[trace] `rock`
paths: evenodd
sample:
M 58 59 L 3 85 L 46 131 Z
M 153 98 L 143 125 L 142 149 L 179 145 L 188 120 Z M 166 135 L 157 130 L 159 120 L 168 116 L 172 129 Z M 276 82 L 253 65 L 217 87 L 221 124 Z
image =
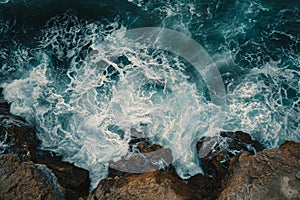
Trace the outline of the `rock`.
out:
M 32 127 L 28 126 L 20 126 L 12 125 L 8 129 L 4 128 L 6 127 L 0 126 L 0 139 L 6 146 L 5 150 L 4 148 L 2 153 L 9 153 L 16 154 L 20 157 L 21 161 L 30 161 L 34 155 L 37 144 L 37 141 L 34 129 Z
M 295 175 L 297 174 L 300 169 L 300 143 L 286 141 L 280 148 L 276 149 L 264 150 L 254 155 L 245 151 L 236 156 L 230 163 L 229 169 L 230 173 L 224 185 L 224 189 L 218 199 L 220 200 L 231 199 L 271 199 L 275 200 L 296 199 L 300 200 L 300 182 Z
M 300 171 L 298 171 L 296 175 L 296 178 L 300 180 Z
M 10 126 L 14 124 L 14 125 L 18 124 L 19 125 L 26 125 L 25 120 L 22 118 L 18 116 L 14 115 L 10 113 L 10 104 L 4 99 L 3 92 L 3 88 L 0 87 L 0 119 L 1 125 L 5 125 Z
M 58 179 L 58 181 L 62 187 L 64 187 L 66 195 L 66 199 L 71 199 L 69 200 L 77 199 L 82 196 L 87 196 L 88 194 L 90 183 L 89 177 L 89 173 L 87 170 L 77 167 L 72 164 L 65 162 L 55 162 L 57 163 L 52 163 L 47 165 L 52 171 L 56 176 Z
M 44 151 L 38 150 L 34 159 L 35 163 L 45 164 L 54 173 L 58 180 L 58 183 L 64 188 L 65 192 L 65 199 L 70 200 L 78 199 L 82 197 L 88 196 L 89 192 L 90 181 L 89 177 L 89 173 L 87 170 L 77 167 L 70 163 L 62 161 L 62 157 L 58 156 L 54 153 L 50 151 Z
M 0 127 L 0 138 L 3 142 L 5 139 L 6 146 L 2 153 L 8 153 L 18 155 L 21 161 L 32 161 L 38 164 L 45 164 L 55 175 L 58 179 L 58 181 L 65 191 L 64 195 L 66 199 L 77 199 L 82 196 L 87 196 L 88 194 L 90 181 L 89 180 L 89 172 L 81 168 L 77 167 L 72 164 L 62 161 L 62 157 L 56 155 L 52 152 L 48 151 L 37 150 L 38 144 L 39 144 L 37 139 L 33 128 L 29 126 L 20 126 L 12 125 L 7 129 L 4 127 Z
M 4 89 L 0 87 L 0 120 L 1 124 L 0 129 L 0 154 L 5 154 L 9 153 L 12 154 L 16 154 L 20 157 L 21 161 L 31 161 L 34 156 L 38 143 L 34 128 L 28 125 L 25 121 L 25 119 L 19 116 L 16 116 L 10 113 L 10 104 L 6 102 L 2 93 Z
M 218 180 L 211 176 L 204 174 L 198 174 L 188 179 L 188 185 L 194 190 L 195 198 L 193 199 L 206 200 L 212 200 L 217 199 L 222 189 L 222 181 L 220 180 Z
M 246 133 L 237 131 L 239 132 L 221 132 L 220 136 L 210 137 L 205 137 L 200 140 L 197 144 L 197 148 L 199 157 L 201 161 L 203 170 L 204 170 L 204 175 L 199 174 L 192 177 L 188 180 L 188 184 L 195 189 L 198 188 L 197 192 L 201 199 L 215 199 L 219 196 L 221 192 L 223 187 L 223 183 L 225 178 L 229 172 L 228 170 L 230 161 L 234 156 L 240 152 L 245 151 L 249 151 L 253 154 L 262 150 L 263 150 L 262 145 L 258 142 L 252 139 L 250 135 Z
M 0 155 L 0 182 L 6 181 L 5 180 L 5 179 L 15 172 L 17 168 L 18 168 L 20 164 L 20 160 L 17 156 L 13 155 Z
M 133 138 L 129 143 L 129 152 L 135 152 L 134 154 L 123 156 L 120 160 L 115 162 L 111 161 L 109 164 L 109 177 L 114 177 L 116 176 L 121 177 L 125 177 L 140 173 L 158 170 L 168 171 L 172 171 L 174 169 L 171 165 L 173 158 L 172 154 L 171 149 L 163 147 L 157 144 L 150 144 L 146 138 Z
M 262 145 L 258 142 L 252 139 L 250 135 L 246 133 L 238 131 L 239 132 L 221 132 L 220 136 L 212 137 L 205 137 L 200 140 L 197 144 L 197 148 L 202 165 L 203 169 L 204 169 L 205 173 L 218 179 L 223 177 L 226 175 L 229 165 L 230 160 L 238 153 L 244 151 L 248 151 L 254 154 L 264 149 Z
M 35 164 L 32 162 L 25 162 L 21 163 L 20 159 L 14 155 L 0 155 L 0 172 L 1 176 L 0 183 L 0 199 L 4 199 L 8 200 L 13 199 L 34 199 L 57 200 L 64 199 L 63 189 L 58 184 L 54 175 L 45 165 Z
M 6 102 L 2 93 L 3 93 L 3 88 L 0 87 L 0 115 L 9 115 L 10 111 L 10 105 Z
M 151 200 L 155 199 L 164 200 L 182 200 L 189 199 L 193 198 L 194 192 L 191 188 L 182 181 L 173 175 L 167 172 L 153 171 L 155 172 L 149 172 L 137 175 L 133 175 L 129 177 L 122 178 L 118 178 L 118 177 L 101 180 L 96 189 L 89 195 L 88 200 L 101 199 L 113 200 L 118 199 L 129 200 L 136 199 Z
M 228 148 L 231 149 L 238 151 L 242 151 L 246 150 L 254 154 L 255 154 L 258 152 L 263 150 L 265 148 L 257 141 L 252 139 L 250 135 L 246 133 L 239 131 L 235 131 L 237 132 L 222 132 L 220 133 L 221 137 L 226 138 L 228 138 L 227 143 L 228 141 Z

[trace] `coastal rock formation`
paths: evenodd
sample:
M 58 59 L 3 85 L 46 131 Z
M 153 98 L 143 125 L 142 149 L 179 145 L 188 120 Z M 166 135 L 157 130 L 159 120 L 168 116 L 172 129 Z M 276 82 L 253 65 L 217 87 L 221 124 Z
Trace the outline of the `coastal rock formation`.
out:
M 230 161 L 238 152 L 247 151 L 254 154 L 264 149 L 262 145 L 258 142 L 252 139 L 250 135 L 240 131 L 235 132 L 221 132 L 220 136 L 210 137 L 205 137 L 200 140 L 197 144 L 197 148 L 202 164 L 202 166 L 206 174 L 210 175 L 214 177 L 220 177 L 220 178 L 224 177 L 228 170 L 229 165 Z
M 63 189 L 59 185 L 54 175 L 45 165 L 35 164 L 32 162 L 25 162 L 21 163 L 19 158 L 14 155 L 0 155 L 0 199 L 4 199 L 8 200 L 13 199 L 22 199 L 53 200 L 57 200 L 64 199 Z
M 87 199 L 187 199 L 211 200 L 216 199 L 222 200 L 229 199 L 300 199 L 299 193 L 300 183 L 299 177 L 300 165 L 300 143 L 286 141 L 280 148 L 276 149 L 264 150 L 260 144 L 252 139 L 248 134 L 240 132 L 233 133 L 222 133 L 220 137 L 228 137 L 226 149 L 221 147 L 217 142 L 205 157 L 201 158 L 206 170 L 204 174 L 197 174 L 184 182 L 173 173 L 155 171 L 142 174 L 126 176 L 122 178 L 117 176 L 100 181 L 98 186 L 90 195 Z M 235 151 L 240 152 L 235 155 L 231 152 Z M 202 146 L 198 144 L 198 148 Z
M 230 199 L 234 200 L 241 199 L 247 200 L 248 199 L 262 199 L 283 200 L 287 199 L 298 200 L 300 199 L 300 180 L 296 178 L 300 168 L 300 143 L 286 141 L 277 149 L 264 150 L 255 155 L 252 155 L 248 152 L 244 152 L 235 157 L 230 163 L 229 171 L 230 173 L 228 178 L 225 183 L 224 188 L 218 200 L 225 200 Z
M 151 200 L 155 199 L 166 200 L 184 200 L 191 199 L 194 194 L 192 189 L 188 186 L 181 180 L 173 175 L 167 172 L 153 171 L 155 172 L 150 172 L 123 178 L 118 177 L 101 180 L 96 189 L 89 195 L 88 200 L 101 199 L 113 200 L 118 199 L 122 199 L 126 200 L 135 199 Z
M 61 157 L 50 151 L 45 151 L 37 149 L 39 144 L 33 128 L 24 125 L 20 126 L 11 125 L 10 127 L 0 127 L 0 141 L 8 145 L 2 145 L 4 154 L 0 156 L 0 199 L 68 199 L 87 199 L 91 200 L 98 199 L 144 199 L 176 199 L 184 200 L 191 199 L 207 200 L 248 199 L 267 199 L 280 200 L 289 199 L 296 200 L 300 199 L 300 143 L 286 141 L 280 148 L 266 150 L 248 134 L 241 132 L 223 132 L 217 137 L 204 137 L 197 144 L 198 153 L 205 173 L 196 175 L 184 181 L 178 177 L 172 165 L 166 165 L 165 172 L 157 170 L 156 166 L 148 166 L 150 172 L 139 174 L 119 171 L 117 167 L 118 162 L 110 163 L 109 178 L 100 181 L 96 189 L 88 195 L 89 184 L 90 184 L 88 171 L 77 167 L 70 163 L 63 162 Z M 140 153 L 155 159 L 164 158 L 171 164 L 172 156 L 170 150 L 159 145 L 150 143 L 144 138 L 130 141 L 130 148 L 136 148 Z M 139 157 L 134 157 L 135 165 L 144 167 L 144 163 L 140 161 Z
M 263 150 L 263 146 L 258 142 L 252 139 L 250 135 L 246 133 L 238 131 L 239 132 L 221 132 L 220 136 L 210 137 L 205 137 L 200 140 L 197 144 L 197 149 L 199 157 L 201 161 L 204 174 L 198 174 L 192 177 L 188 180 L 188 184 L 193 188 L 198 199 L 205 199 L 209 200 L 213 199 L 217 199 L 221 192 L 223 188 L 223 183 L 227 176 L 230 161 L 238 152 L 247 151 L 251 152 L 251 154 L 254 154 L 262 150 Z
M 133 138 L 129 143 L 129 152 L 140 152 L 137 154 L 131 155 L 128 159 L 128 156 L 123 156 L 120 160 L 115 162 L 111 161 L 109 164 L 109 174 L 108 176 L 112 178 L 116 176 L 121 177 L 125 177 L 140 173 L 154 171 L 158 170 L 165 171 L 174 171 L 174 169 L 171 165 L 173 158 L 172 154 L 171 149 L 167 148 L 157 144 L 152 144 L 145 138 Z
M 52 152 L 48 151 L 43 151 L 38 149 L 38 141 L 36 137 L 35 132 L 33 128 L 29 126 L 19 126 L 13 125 L 7 128 L 0 126 L 0 141 L 5 145 L 2 145 L 2 151 L 3 155 L 8 154 L 13 154 L 19 157 L 20 162 L 26 162 L 31 161 L 37 164 L 42 164 L 47 166 L 56 177 L 57 177 L 59 183 L 64 189 L 64 197 L 71 200 L 76 199 L 80 197 L 88 195 L 89 186 L 90 182 L 89 177 L 89 172 L 70 163 L 64 162 L 62 161 L 62 157 L 56 155 Z M 14 168 L 10 169 L 13 170 Z
M 0 142 L 5 143 L 6 147 L 2 149 L 3 153 L 9 153 L 16 154 L 20 157 L 21 161 L 31 161 L 34 156 L 36 150 L 37 142 L 35 132 L 33 128 L 29 126 L 21 126 L 13 125 L 8 128 L 6 128 L 2 126 L 0 126 Z
M 62 161 L 60 156 L 56 156 L 54 153 L 47 151 L 38 151 L 37 155 L 35 159 L 35 162 L 47 165 L 48 168 L 54 173 L 58 180 L 58 183 L 64 188 L 65 194 L 65 198 L 68 200 L 75 200 L 81 197 L 85 197 L 88 195 L 89 189 L 90 184 L 89 173 L 87 170 L 77 167 L 71 163 L 65 162 Z

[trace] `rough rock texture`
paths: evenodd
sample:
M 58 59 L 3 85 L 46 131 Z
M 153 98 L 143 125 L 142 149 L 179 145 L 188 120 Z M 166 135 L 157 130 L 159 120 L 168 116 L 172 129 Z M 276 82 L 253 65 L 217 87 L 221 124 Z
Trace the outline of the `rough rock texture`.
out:
M 173 167 L 171 164 L 173 160 L 172 151 L 168 148 L 164 148 L 163 146 L 156 144 L 152 144 L 145 138 L 132 138 L 129 143 L 129 152 L 140 152 L 140 154 L 136 154 L 129 157 L 123 156 L 120 161 L 115 162 L 111 161 L 109 164 L 109 177 L 114 177 L 116 176 L 121 177 L 125 177 L 140 173 L 159 170 L 164 171 L 175 172 Z M 158 165 L 153 163 L 160 163 Z M 160 161 L 164 160 L 164 162 Z
M 204 172 L 204 175 L 198 174 L 192 177 L 188 181 L 188 185 L 192 187 L 197 195 L 198 199 L 217 199 L 221 192 L 223 188 L 223 183 L 226 177 L 229 172 L 228 169 L 230 161 L 235 155 L 235 153 L 245 151 L 249 151 L 253 154 L 264 149 L 260 144 L 260 143 L 252 139 L 250 135 L 246 133 L 237 131 L 239 132 L 221 132 L 220 136 L 212 137 L 205 137 L 200 140 L 197 144 L 197 148 Z
M 244 152 L 237 156 L 231 161 L 229 169 L 230 173 L 229 177 L 226 182 L 225 187 L 218 199 L 223 200 L 230 199 L 234 200 L 241 199 L 245 200 L 249 199 L 262 199 L 283 200 L 287 199 L 300 200 L 300 180 L 296 178 L 300 168 L 300 143 L 287 141 L 278 149 L 264 150 L 256 155 L 252 155 L 248 152 Z
M 26 123 L 24 119 L 18 116 L 14 115 L 10 113 L 10 104 L 6 102 L 2 93 L 3 92 L 3 88 L 0 87 L 0 120 L 3 124 L 10 125 L 14 124 L 25 125 Z
M 36 137 L 35 132 L 33 128 L 28 126 L 19 126 L 13 125 L 8 128 L 2 127 L 0 125 L 0 140 L 6 144 L 5 148 L 3 149 L 3 153 L 6 153 L 18 155 L 18 156 L 22 162 L 27 161 L 32 161 L 38 164 L 45 164 L 55 175 L 58 179 L 59 184 L 63 187 L 65 191 L 65 195 L 66 199 L 72 200 L 77 199 L 82 196 L 87 196 L 88 194 L 90 181 L 89 178 L 89 172 L 81 168 L 77 167 L 72 164 L 62 161 L 62 157 L 57 156 L 53 153 L 49 151 L 43 151 L 37 149 L 38 141 Z
M 54 173 L 57 178 L 60 185 L 64 188 L 65 192 L 65 196 L 67 200 L 75 200 L 81 197 L 87 196 L 88 194 L 90 182 L 89 177 L 89 173 L 87 170 L 77 167 L 72 164 L 66 162 L 60 161 L 62 160 L 58 158 L 56 161 L 54 157 L 55 156 L 51 157 L 46 157 L 42 160 L 38 160 L 38 163 L 41 163 L 46 164 L 49 169 Z
M 0 158 L 0 199 L 10 200 L 11 199 L 30 199 L 57 200 L 64 199 L 63 191 L 57 182 L 56 178 L 52 172 L 44 165 L 35 164 L 32 162 L 25 162 L 21 163 L 19 158 L 14 155 L 1 155 Z
M 33 159 L 34 163 L 44 164 L 54 173 L 58 180 L 58 183 L 64 188 L 65 192 L 65 198 L 68 200 L 75 200 L 79 198 L 79 197 L 83 197 L 88 196 L 90 182 L 89 177 L 89 173 L 87 170 L 77 167 L 73 164 L 67 162 L 63 162 L 61 156 L 57 156 L 54 152 L 48 151 L 37 150 Z
M 222 180 L 216 179 L 216 178 L 206 174 L 196 174 L 196 175 L 188 179 L 188 186 L 192 188 L 194 191 L 194 195 L 193 199 L 198 200 L 214 200 L 218 198 L 222 190 Z
M 16 154 L 20 157 L 21 161 L 30 161 L 34 155 L 37 144 L 37 141 L 34 129 L 32 127 L 28 126 L 21 126 L 13 125 L 8 128 L 6 128 L 2 126 L 0 126 L 0 143 L 1 141 L 6 144 L 6 148 L 2 150 L 4 154 L 5 153 L 11 153 Z
M 136 199 L 151 200 L 157 199 L 162 200 L 181 200 L 190 199 L 194 196 L 193 190 L 184 183 L 184 182 L 173 175 L 167 172 L 153 171 L 155 172 L 150 172 L 123 178 L 118 178 L 118 177 L 101 180 L 96 189 L 89 195 L 88 200 L 104 199 L 111 200 L 119 199 L 128 200 Z
M 230 160 L 239 152 L 248 151 L 254 154 L 264 149 L 262 145 L 258 142 L 252 139 L 250 135 L 246 133 L 238 131 L 239 132 L 221 132 L 220 136 L 216 137 L 206 137 L 201 139 L 197 144 L 197 149 L 199 153 L 199 156 L 202 162 L 202 166 L 206 174 L 216 177 L 218 176 L 223 177 L 226 175 L 229 165 Z

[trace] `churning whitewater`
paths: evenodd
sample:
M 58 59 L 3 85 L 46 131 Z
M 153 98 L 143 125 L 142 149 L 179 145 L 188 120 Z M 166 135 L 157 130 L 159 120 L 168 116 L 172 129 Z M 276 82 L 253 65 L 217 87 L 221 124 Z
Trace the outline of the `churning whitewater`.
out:
M 163 3 L 152 1 L 133 1 L 112 1 L 117 5 L 122 5 L 123 9 L 112 9 L 112 14 L 102 14 L 98 18 L 95 9 L 86 13 L 75 6 L 60 13 L 49 13 L 42 24 L 32 22 L 31 18 L 24 18 L 24 23 L 21 29 L 16 18 L 10 18 L 7 9 L 17 3 L 13 1 L 2 1 L 0 5 L 4 14 L 0 21 L 1 25 L 0 54 L 1 61 L 0 76 L 0 87 L 4 88 L 3 93 L 5 100 L 11 103 L 10 112 L 25 118 L 27 123 L 35 127 L 42 149 L 47 149 L 62 155 L 64 160 L 89 170 L 93 188 L 102 179 L 107 176 L 109 163 L 134 154 L 139 154 L 138 150 L 129 152 L 128 143 L 132 137 L 149 138 L 151 143 L 158 144 L 171 149 L 173 159 L 172 163 L 181 178 L 186 178 L 202 172 L 194 146 L 201 137 L 217 135 L 222 130 L 232 131 L 239 130 L 247 132 L 268 148 L 279 146 L 286 139 L 300 141 L 299 131 L 300 81 L 299 6 L 274 4 L 256 0 L 227 2 L 223 1 L 204 2 L 200 1 L 167 1 Z M 125 37 L 126 32 L 130 29 L 147 26 L 160 27 L 178 31 L 195 40 L 205 48 L 218 68 L 228 96 L 223 97 L 227 108 L 215 104 L 212 100 L 206 80 L 198 74 L 193 65 L 180 56 L 165 50 L 154 49 Z M 105 1 L 100 4 L 90 1 L 94 7 L 109 8 L 113 4 Z M 34 9 L 34 1 L 26 1 L 25 5 L 26 9 Z M 281 28 L 295 22 L 297 28 Z M 167 163 L 162 159 L 157 165 L 163 168 Z M 283 48 L 278 48 L 280 42 L 287 44 Z M 19 122 L 3 121 L 3 125 Z M 13 35 L 17 35 L 11 40 L 7 39 Z M 225 123 L 220 127 L 220 120 Z

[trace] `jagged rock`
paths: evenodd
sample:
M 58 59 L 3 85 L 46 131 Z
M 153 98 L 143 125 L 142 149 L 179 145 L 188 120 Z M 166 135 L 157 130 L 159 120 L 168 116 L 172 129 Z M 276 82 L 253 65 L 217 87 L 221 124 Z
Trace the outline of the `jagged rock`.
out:
M 66 199 L 71 199 L 69 200 L 77 199 L 82 196 L 87 196 L 90 182 L 89 177 L 89 172 L 81 168 L 77 167 L 72 164 L 62 161 L 62 157 L 56 155 L 50 151 L 46 151 L 38 150 L 37 147 L 39 143 L 36 137 L 35 132 L 33 128 L 29 126 L 20 126 L 12 125 L 7 129 L 4 127 L 0 127 L 0 139 L 6 143 L 6 146 L 2 153 L 16 154 L 23 161 L 32 161 L 38 164 L 45 164 L 55 175 L 58 179 L 58 181 L 62 187 L 64 187 Z
M 8 177 L 13 173 L 14 173 L 19 166 L 20 164 L 20 160 L 17 156 L 13 155 L 0 155 L 0 182 L 2 183 Z
M 171 174 L 167 172 L 153 171 L 155 172 L 150 172 L 123 178 L 118 178 L 118 177 L 101 180 L 96 189 L 89 195 L 88 200 L 102 199 L 113 200 L 118 199 L 129 200 L 136 199 L 151 200 L 155 199 L 164 200 L 179 200 L 191 199 L 194 194 L 193 190 L 181 180 Z
M 77 167 L 70 163 L 62 161 L 62 157 L 58 156 L 54 153 L 50 151 L 44 151 L 38 150 L 34 159 L 35 163 L 45 164 L 54 173 L 58 180 L 58 183 L 64 188 L 65 192 L 65 198 L 68 200 L 75 200 L 81 197 L 88 196 L 90 183 L 89 174 L 87 170 Z
M 300 168 L 300 143 L 287 141 L 277 149 L 264 150 L 255 155 L 245 151 L 237 156 L 231 161 L 229 169 L 230 172 L 229 177 L 224 185 L 224 189 L 218 199 L 221 200 L 230 199 L 234 200 L 241 199 L 262 199 L 283 200 L 287 199 L 298 200 L 300 199 L 300 182 L 296 176 Z
M 20 157 L 21 161 L 28 161 L 32 160 L 33 155 L 34 156 L 37 144 L 37 141 L 34 129 L 32 127 L 28 126 L 19 126 L 13 125 L 8 128 L 6 128 L 2 126 L 0 126 L 0 139 L 5 145 L 6 143 L 6 148 L 2 150 L 4 154 L 5 153 L 9 153 L 16 154 Z
M 21 163 L 20 159 L 14 155 L 0 155 L 0 172 L 1 176 L 0 181 L 0 199 L 10 200 L 11 199 L 22 199 L 26 200 L 28 199 L 53 200 L 57 200 L 64 199 L 63 190 L 58 184 L 54 175 L 45 165 L 35 164 L 32 162 L 25 162 Z
M 14 115 L 10 113 L 10 105 L 4 98 L 3 93 L 2 95 L 3 90 L 4 89 L 0 87 L 0 120 L 2 124 L 11 125 L 15 124 L 22 125 L 26 125 L 25 120 L 22 118 L 18 116 Z
M 228 170 L 230 160 L 239 152 L 244 151 L 248 151 L 254 154 L 264 149 L 262 145 L 258 142 L 252 139 L 250 135 L 243 132 L 238 131 L 236 132 L 221 132 L 220 136 L 212 137 L 205 137 L 200 140 L 197 144 L 197 148 L 202 164 L 202 166 L 206 174 L 214 177 L 221 178 L 225 176 Z
M 3 89 L 4 88 L 0 88 L 0 114 L 3 115 L 9 115 L 10 105 L 6 102 L 2 93 Z
M 198 174 L 192 177 L 188 181 L 188 185 L 192 187 L 197 195 L 198 199 L 217 199 L 221 192 L 223 187 L 223 182 L 226 176 L 229 172 L 228 169 L 230 161 L 238 152 L 245 151 L 251 151 L 253 154 L 262 150 L 263 148 L 258 141 L 252 140 L 251 136 L 246 133 L 242 132 L 221 132 L 220 136 L 210 137 L 205 137 L 200 140 L 197 144 L 197 148 L 204 172 L 204 174 Z
M 217 199 L 222 190 L 222 180 L 219 180 L 214 177 L 204 174 L 197 174 L 188 179 L 188 186 L 190 186 L 194 191 L 194 198 L 192 199 L 203 200 L 213 200 Z
M 123 156 L 120 160 L 116 162 L 112 161 L 109 163 L 109 177 L 114 177 L 116 176 L 121 177 L 125 177 L 140 173 L 158 170 L 168 171 L 172 171 L 174 169 L 171 165 L 173 158 L 172 154 L 171 149 L 162 147 L 161 145 L 156 144 L 152 144 L 145 138 L 133 138 L 129 143 L 129 152 L 140 152 L 129 156 Z
M 56 176 L 58 179 L 58 181 L 62 187 L 64 187 L 66 195 L 66 198 L 71 200 L 76 199 L 77 199 L 82 196 L 87 196 L 88 194 L 90 182 L 89 177 L 89 172 L 86 170 L 77 167 L 72 164 L 65 162 L 55 162 L 57 163 L 52 163 L 47 165 L 52 171 Z

